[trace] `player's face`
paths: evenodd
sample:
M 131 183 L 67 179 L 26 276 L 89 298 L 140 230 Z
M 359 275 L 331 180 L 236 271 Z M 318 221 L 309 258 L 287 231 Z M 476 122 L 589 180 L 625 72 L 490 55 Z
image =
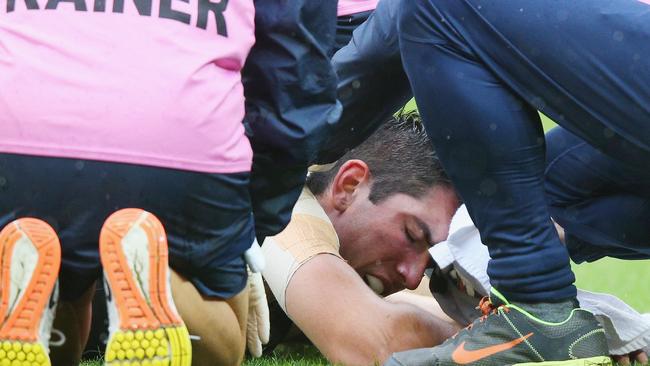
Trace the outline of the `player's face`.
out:
M 417 287 L 430 260 L 428 250 L 431 245 L 446 240 L 452 217 L 459 205 L 456 195 L 451 189 L 438 186 L 432 188 L 423 196 L 418 199 L 404 194 L 395 194 L 375 204 L 368 200 L 369 189 L 362 189 L 345 213 L 343 220 L 338 220 L 336 230 L 339 235 L 341 255 L 377 293 L 385 296 L 406 288 L 413 289 Z

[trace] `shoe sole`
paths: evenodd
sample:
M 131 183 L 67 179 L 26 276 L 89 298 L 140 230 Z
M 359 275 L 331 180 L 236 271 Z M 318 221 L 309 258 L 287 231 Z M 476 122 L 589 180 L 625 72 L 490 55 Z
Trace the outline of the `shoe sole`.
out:
M 164 228 L 157 218 L 148 212 L 138 209 L 124 209 L 115 213 L 108 218 L 102 228 L 100 236 L 100 255 L 105 277 L 117 311 L 119 326 L 109 335 L 104 364 L 111 366 L 144 365 L 191 366 L 191 346 L 188 331 L 176 310 L 170 295 L 167 242 Z
M 533 363 L 518 363 L 511 366 L 612 366 L 613 363 L 610 357 L 604 356 L 595 357 L 580 359 L 560 361 L 549 361 Z
M 42 317 L 55 285 L 61 262 L 61 250 L 59 241 L 55 231 L 46 223 L 36 218 L 22 218 L 9 223 L 0 233 L 0 285 L 3 290 L 0 295 L 0 319 L 2 323 L 0 330 L 0 365 L 27 364 L 37 366 L 50 366 L 50 361 L 43 341 L 38 339 Z M 11 300 L 11 280 L 19 281 L 23 279 L 12 279 L 12 266 L 19 265 L 23 268 L 33 266 L 33 270 L 22 295 L 15 305 L 10 303 L 19 297 L 19 293 L 15 295 L 15 299 Z M 31 252 L 19 251 L 28 247 Z M 34 257 L 32 253 L 37 255 L 35 266 Z M 20 254 L 14 258 L 15 252 Z
M 610 357 L 604 356 L 600 356 L 596 357 L 582 359 L 559 361 L 531 362 L 512 364 L 508 366 L 612 366 L 613 363 Z M 383 366 L 405 366 L 405 364 L 391 357 Z

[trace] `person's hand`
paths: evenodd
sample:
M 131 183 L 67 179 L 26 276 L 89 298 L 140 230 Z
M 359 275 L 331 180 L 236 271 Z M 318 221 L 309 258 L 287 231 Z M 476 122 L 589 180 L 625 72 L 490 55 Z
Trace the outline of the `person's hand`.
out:
M 647 354 L 642 350 L 638 350 L 626 355 L 613 355 L 612 357 L 615 362 L 619 365 L 623 366 L 624 365 L 631 365 L 632 363 L 636 363 L 642 365 L 648 364 L 649 360 Z
M 248 352 L 254 357 L 261 357 L 263 350 L 263 345 L 268 343 L 270 334 L 270 321 L 268 304 L 263 281 L 261 273 L 251 272 L 249 268 L 248 278 L 249 296 L 249 306 L 247 324 L 247 331 L 246 335 Z

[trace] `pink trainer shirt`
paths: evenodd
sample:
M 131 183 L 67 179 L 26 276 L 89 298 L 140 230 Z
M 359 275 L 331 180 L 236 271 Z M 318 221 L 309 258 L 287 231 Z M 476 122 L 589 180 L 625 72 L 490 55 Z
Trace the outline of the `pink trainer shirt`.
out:
M 252 1 L 184 0 L 6 0 L 0 10 L 0 152 L 123 162 L 203 172 L 225 173 L 251 170 L 252 151 L 243 129 L 244 101 L 240 72 L 254 39 L 254 7 Z
M 337 16 L 343 16 L 363 12 L 375 9 L 379 0 L 339 0 L 337 12 Z

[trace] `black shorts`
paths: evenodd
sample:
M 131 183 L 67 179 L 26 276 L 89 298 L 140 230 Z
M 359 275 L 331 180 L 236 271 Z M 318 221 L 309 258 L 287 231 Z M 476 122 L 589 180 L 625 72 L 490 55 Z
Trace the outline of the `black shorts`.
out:
M 122 208 L 135 207 L 151 212 L 159 218 L 167 232 L 171 267 L 192 281 L 199 291 L 205 296 L 229 298 L 241 291 L 246 284 L 247 274 L 243 254 L 254 240 L 254 226 L 248 189 L 249 173 L 213 174 L 128 164 L 63 158 L 41 157 L 0 153 L 0 228 L 17 218 L 29 216 L 39 218 L 49 223 L 59 235 L 62 248 L 62 263 L 60 276 L 61 300 L 68 301 L 77 299 L 101 274 L 98 246 L 99 233 L 105 219 L 112 213 Z

